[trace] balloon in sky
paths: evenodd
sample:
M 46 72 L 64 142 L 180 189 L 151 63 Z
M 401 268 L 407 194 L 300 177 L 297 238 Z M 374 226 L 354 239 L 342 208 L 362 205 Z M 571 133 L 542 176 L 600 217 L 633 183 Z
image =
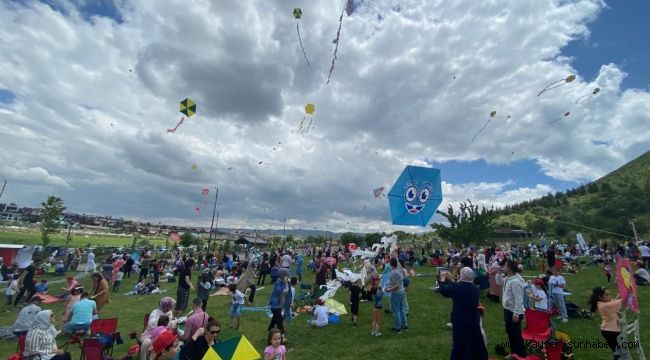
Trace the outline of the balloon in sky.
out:
M 543 90 L 538 93 L 537 96 L 541 95 L 545 92 L 556 88 L 572 82 L 576 79 L 576 76 L 572 74 L 565 78 L 557 81 L 555 81 L 546 86 Z
M 405 167 L 388 194 L 389 203 L 393 225 L 399 225 L 420 226 L 425 227 L 428 223 L 442 201 L 442 194 L 440 174 L 440 170 L 435 168 L 412 166 Z
M 309 60 L 306 54 L 302 41 L 300 33 L 299 24 L 299 20 L 300 20 L 302 16 L 302 12 L 301 8 L 294 8 L 293 13 L 294 17 L 297 21 L 296 22 L 296 28 L 300 46 L 301 49 L 306 62 L 308 67 L 311 67 L 310 64 Z
M 597 87 L 593 89 L 592 92 L 586 95 L 582 96 L 575 101 L 575 104 L 580 104 L 584 103 L 588 101 L 595 96 L 600 92 L 600 88 L 598 87 Z
M 196 105 L 191 99 L 187 98 L 180 102 L 179 109 L 180 112 L 189 118 L 196 114 Z M 178 128 L 184 123 L 186 117 L 182 117 L 175 127 L 167 130 L 167 132 L 171 133 L 175 133 Z
M 209 194 L 209 189 L 207 188 L 203 188 L 201 192 L 204 196 Z

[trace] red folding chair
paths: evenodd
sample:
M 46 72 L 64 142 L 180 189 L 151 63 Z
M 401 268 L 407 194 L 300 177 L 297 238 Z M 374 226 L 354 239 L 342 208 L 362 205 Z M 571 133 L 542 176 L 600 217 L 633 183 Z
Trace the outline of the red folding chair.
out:
M 81 347 L 81 354 L 80 359 L 91 360 L 103 360 L 104 356 L 105 346 L 99 339 L 91 338 L 89 339 L 85 339 Z
M 551 314 L 547 312 L 531 309 L 526 309 L 524 314 L 526 321 L 526 325 L 522 332 L 522 336 L 524 340 L 541 343 L 547 341 L 551 336 L 551 331 L 550 320 Z
M 114 344 L 117 338 L 118 332 L 117 334 L 118 318 L 109 318 L 107 319 L 95 319 L 91 324 L 90 328 L 91 336 L 91 340 L 94 340 L 98 338 L 109 339 L 108 343 L 104 342 L 104 349 L 108 354 L 112 356 Z M 85 343 L 87 339 L 83 341 Z

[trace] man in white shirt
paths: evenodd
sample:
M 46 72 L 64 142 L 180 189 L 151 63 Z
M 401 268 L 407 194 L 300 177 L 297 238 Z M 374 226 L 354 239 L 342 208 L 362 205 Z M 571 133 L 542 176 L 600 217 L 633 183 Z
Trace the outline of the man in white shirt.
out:
M 319 327 L 325 327 L 328 323 L 328 309 L 323 305 L 323 301 L 321 299 L 317 299 L 317 304 L 314 310 L 314 314 L 313 319 L 309 321 L 309 325 L 313 325 Z
M 650 264 L 650 248 L 647 243 L 644 243 L 638 247 L 645 267 L 646 269 Z
M 560 273 L 560 269 L 556 267 L 553 270 L 553 275 L 549 279 L 548 283 L 551 294 L 552 301 L 558 309 L 560 316 L 557 318 L 564 322 L 568 322 L 568 317 L 564 297 L 564 290 L 566 283 L 564 277 Z
M 289 268 L 292 261 L 292 258 L 289 252 L 287 251 L 281 258 L 281 266 L 284 268 L 290 269 Z
M 521 332 L 521 322 L 523 318 L 524 310 L 523 297 L 524 299 L 524 280 L 519 274 L 519 270 L 517 262 L 509 260 L 504 268 L 505 275 L 503 274 L 497 275 L 496 280 L 497 284 L 503 287 L 502 304 L 504 311 L 505 328 L 511 347 L 511 353 L 523 358 L 527 357 L 526 348 Z

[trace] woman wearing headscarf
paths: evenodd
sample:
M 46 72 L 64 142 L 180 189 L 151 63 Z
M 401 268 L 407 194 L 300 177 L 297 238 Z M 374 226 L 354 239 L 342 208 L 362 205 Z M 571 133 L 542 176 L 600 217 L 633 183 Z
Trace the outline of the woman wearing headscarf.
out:
M 150 313 L 147 327 L 141 336 L 140 357 L 141 360 L 147 360 L 149 357 L 153 339 L 151 330 L 157 327 L 161 316 L 168 316 L 170 323 L 173 319 L 173 309 L 176 303 L 176 300 L 170 297 L 162 297 L 159 302 L 159 307 L 155 309 Z
M 460 272 L 460 278 L 456 283 L 452 282 L 447 273 L 441 274 L 441 283 L 439 291 L 443 296 L 452 298 L 453 304 L 451 317 L 452 329 L 452 348 L 450 360 L 461 360 L 488 359 L 487 349 L 482 335 L 480 322 L 479 303 L 479 291 L 473 283 L 474 277 L 474 273 L 472 269 L 468 267 L 463 267 Z
M 100 313 L 105 304 L 110 303 L 109 292 L 109 285 L 107 281 L 101 274 L 96 272 L 91 275 L 91 300 L 94 300 L 96 303 L 98 315 Z
M 24 351 L 22 355 L 25 357 L 36 357 L 42 360 L 70 360 L 71 356 L 68 352 L 58 348 L 55 341 L 57 331 L 53 324 L 55 320 L 52 310 L 43 310 L 36 314 L 32 328 L 28 332 L 26 338 Z

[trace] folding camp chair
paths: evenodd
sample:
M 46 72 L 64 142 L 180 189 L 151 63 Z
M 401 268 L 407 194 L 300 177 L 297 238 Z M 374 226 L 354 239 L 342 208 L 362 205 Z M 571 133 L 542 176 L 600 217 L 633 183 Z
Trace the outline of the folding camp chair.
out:
M 84 339 L 83 343 L 81 347 L 81 351 L 80 360 L 103 360 L 104 356 L 105 345 L 98 339 L 94 338 L 89 339 Z
M 551 335 L 551 329 L 550 320 L 551 314 L 548 312 L 530 309 L 526 309 L 524 316 L 526 320 L 526 326 L 522 331 L 522 336 L 524 340 L 539 343 L 544 343 L 550 339 Z
M 300 301 L 302 305 L 312 305 L 312 303 L 311 299 L 312 293 L 311 294 L 312 285 L 303 283 L 301 283 L 300 286 L 300 295 L 298 301 Z
M 23 356 L 23 355 L 25 348 L 26 336 L 25 334 L 18 336 L 18 343 L 17 350 L 16 354 L 11 355 L 13 358 L 21 360 L 40 360 L 41 358 L 40 354 L 36 354 L 29 356 Z
M 117 318 L 109 318 L 107 319 L 95 319 L 91 324 L 90 329 L 91 335 L 91 339 L 85 339 L 84 343 L 88 340 L 103 340 L 103 348 L 106 352 L 112 356 L 114 343 L 119 335 L 117 332 L 118 320 Z

